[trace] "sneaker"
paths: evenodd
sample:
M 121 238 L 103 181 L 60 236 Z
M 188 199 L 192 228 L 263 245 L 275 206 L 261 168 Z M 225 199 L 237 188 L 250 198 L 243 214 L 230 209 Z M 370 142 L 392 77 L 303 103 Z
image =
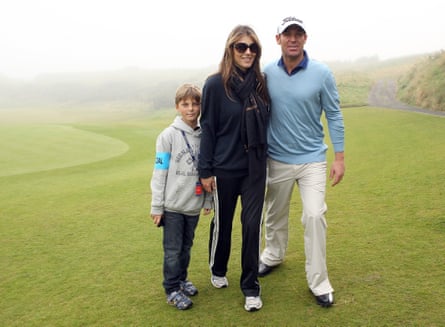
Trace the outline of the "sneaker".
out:
M 245 298 L 245 307 L 244 305 L 245 310 L 250 312 L 255 311 L 256 311 L 262 308 L 262 301 L 260 297 L 260 296 L 253 297 L 249 297 L 249 296 Z
M 213 275 L 211 277 L 211 281 L 212 285 L 216 288 L 224 288 L 228 287 L 228 281 L 226 277 L 225 276 L 221 277 Z
M 179 291 L 175 291 L 167 295 L 167 303 L 173 306 L 177 306 L 175 307 L 180 310 L 185 310 L 191 307 L 193 303 L 180 289 Z
M 197 294 L 198 293 L 198 289 L 194 286 L 192 282 L 188 281 L 181 281 L 180 284 L 180 288 L 183 293 L 188 296 L 193 296 Z

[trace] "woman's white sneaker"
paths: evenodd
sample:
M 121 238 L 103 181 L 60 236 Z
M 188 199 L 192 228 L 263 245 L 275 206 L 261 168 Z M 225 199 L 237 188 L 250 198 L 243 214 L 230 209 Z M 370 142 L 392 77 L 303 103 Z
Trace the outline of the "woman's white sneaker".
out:
M 253 297 L 249 297 L 249 296 L 245 298 L 245 310 L 250 312 L 260 310 L 262 307 L 262 301 L 260 297 L 260 296 Z
M 212 275 L 211 277 L 211 281 L 212 285 L 216 288 L 223 288 L 228 287 L 228 281 L 226 277 L 224 275 L 223 277 Z

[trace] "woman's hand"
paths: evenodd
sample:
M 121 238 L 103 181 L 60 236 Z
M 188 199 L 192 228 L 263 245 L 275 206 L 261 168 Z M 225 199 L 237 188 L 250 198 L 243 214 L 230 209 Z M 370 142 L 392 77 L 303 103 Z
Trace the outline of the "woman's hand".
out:
M 206 178 L 201 178 L 200 180 L 203 187 L 206 192 L 212 193 L 216 188 L 215 177 L 213 176 Z

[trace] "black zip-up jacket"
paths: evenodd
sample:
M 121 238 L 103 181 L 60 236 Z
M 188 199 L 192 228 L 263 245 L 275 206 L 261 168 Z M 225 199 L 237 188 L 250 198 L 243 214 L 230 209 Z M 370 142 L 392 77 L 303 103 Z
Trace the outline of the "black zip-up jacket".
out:
M 211 176 L 224 177 L 240 177 L 248 175 L 248 157 L 241 140 L 241 120 L 243 109 L 243 104 L 234 95 L 232 100 L 226 94 L 220 73 L 209 77 L 203 86 L 200 123 L 202 132 L 201 136 L 200 153 L 198 166 L 199 176 L 202 178 L 207 178 Z

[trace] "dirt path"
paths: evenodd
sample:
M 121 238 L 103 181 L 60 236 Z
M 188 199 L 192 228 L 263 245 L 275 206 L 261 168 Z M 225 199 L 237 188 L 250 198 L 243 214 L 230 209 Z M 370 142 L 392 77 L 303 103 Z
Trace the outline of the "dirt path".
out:
M 383 107 L 391 109 L 395 109 L 412 111 L 421 113 L 441 116 L 445 116 L 445 112 L 435 111 L 425 109 L 407 105 L 401 102 L 396 99 L 397 85 L 396 81 L 391 79 L 382 79 L 375 84 L 371 89 L 368 98 L 368 102 L 370 106 Z

